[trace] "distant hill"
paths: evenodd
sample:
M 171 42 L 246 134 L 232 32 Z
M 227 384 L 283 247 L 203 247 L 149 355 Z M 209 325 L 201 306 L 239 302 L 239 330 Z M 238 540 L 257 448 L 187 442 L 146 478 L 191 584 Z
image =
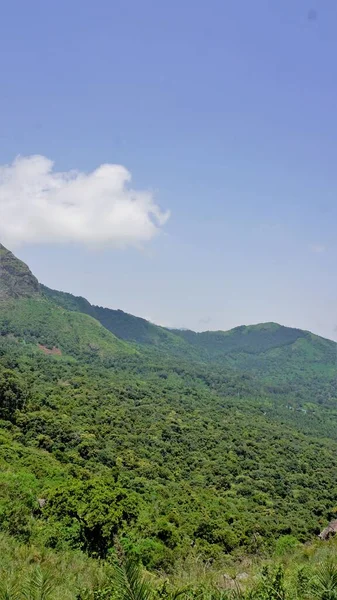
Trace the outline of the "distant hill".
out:
M 247 326 L 240 326 L 228 331 L 209 331 L 198 333 L 190 330 L 170 329 L 158 326 L 144 319 L 125 312 L 93 305 L 87 299 L 64 292 L 53 290 L 39 283 L 27 266 L 4 247 L 0 245 L 0 300 L 21 301 L 9 309 L 9 314 L 2 310 L 2 323 L 6 319 L 7 327 L 21 335 L 26 325 L 33 326 L 37 338 L 47 344 L 58 344 L 71 353 L 87 350 L 91 352 L 109 352 L 109 342 L 115 353 L 118 346 L 120 351 L 135 351 L 134 346 L 122 345 L 122 341 L 134 344 L 148 352 L 189 360 L 222 365 L 236 370 L 250 372 L 271 381 L 288 383 L 298 379 L 332 379 L 335 373 L 336 344 L 309 332 L 272 323 L 265 323 Z M 106 329 L 113 335 L 107 338 Z
M 267 377 L 284 381 L 299 378 L 303 379 L 316 377 L 331 378 L 335 377 L 336 359 L 336 344 L 332 341 L 299 329 L 286 327 L 275 323 L 264 323 L 256 325 L 241 326 L 225 332 L 219 331 L 211 331 L 199 333 L 183 330 L 172 330 L 175 334 L 199 351 L 202 356 L 212 362 L 224 363 L 233 368 L 252 372 Z
M 222 356 L 225 354 L 236 352 L 243 352 L 255 354 L 268 351 L 270 349 L 294 343 L 297 339 L 307 336 L 305 332 L 298 329 L 294 329 L 282 326 L 276 323 L 262 323 L 262 324 L 247 326 L 240 326 L 228 331 L 209 331 L 197 333 L 193 331 L 176 329 L 171 331 L 190 344 L 208 353 L 210 357 Z
M 129 314 L 122 311 L 91 305 L 86 299 L 67 293 L 55 291 L 41 285 L 43 295 L 58 305 L 73 311 L 83 312 L 95 318 L 107 329 L 120 339 L 138 344 L 144 348 L 179 358 L 223 365 L 238 370 L 252 372 L 269 379 L 286 382 L 296 379 L 329 378 L 334 377 L 335 371 L 336 344 L 332 341 L 325 339 L 303 330 L 283 326 L 276 323 L 265 323 L 247 326 L 240 326 L 228 331 L 208 331 L 199 333 L 189 330 L 169 329 L 155 325 L 144 319 Z

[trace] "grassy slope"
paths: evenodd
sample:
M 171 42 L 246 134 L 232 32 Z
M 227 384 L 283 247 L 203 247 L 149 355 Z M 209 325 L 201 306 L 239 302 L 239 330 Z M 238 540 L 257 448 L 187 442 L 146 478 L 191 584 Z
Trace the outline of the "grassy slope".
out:
M 211 331 L 199 333 L 187 330 L 169 330 L 155 325 L 143 319 L 127 314 L 122 311 L 93 306 L 83 298 L 52 290 L 43 286 L 43 293 L 57 304 L 74 311 L 84 312 L 93 316 L 106 328 L 120 338 L 169 355 L 186 359 L 215 363 L 242 371 L 249 371 L 271 381 L 288 382 L 319 377 L 323 380 L 331 380 L 335 377 L 336 359 L 336 343 L 302 330 L 282 326 L 275 323 L 266 323 L 249 326 L 241 326 L 228 331 Z
M 51 300 L 58 306 L 62 306 L 68 310 L 82 312 L 91 316 L 98 320 L 102 325 L 116 336 L 123 340 L 151 347 L 174 355 L 194 358 L 198 358 L 198 351 L 193 348 L 178 336 L 164 328 L 153 324 L 146 320 L 129 314 L 121 310 L 115 310 L 92 305 L 85 299 L 81 297 L 76 297 L 71 294 L 50 289 L 45 286 L 41 286 L 44 296 Z
M 284 600 L 294 600 L 335 599 L 337 591 L 335 558 L 337 549 L 336 539 L 322 545 L 318 542 L 304 546 L 297 544 L 290 538 L 283 538 L 276 553 L 268 559 L 247 557 L 241 561 L 234 562 L 225 557 L 222 562 L 211 566 L 204 564 L 197 555 L 188 558 L 180 563 L 172 574 L 158 573 L 154 576 L 143 571 L 142 575 L 151 591 L 148 596 L 152 600 L 173 599 L 190 600 L 197 598 L 201 600 L 274 600 L 280 598 Z M 43 598 L 50 600 L 87 600 L 120 598 L 122 594 L 112 595 L 117 585 L 116 573 L 112 565 L 106 562 L 98 563 L 79 552 L 71 551 L 59 553 L 22 544 L 5 534 L 0 535 L 0 597 L 4 600 L 24 600 L 28 598 Z
M 10 334 L 29 342 L 43 345 L 48 348 L 57 347 L 65 354 L 74 355 L 89 355 L 112 356 L 116 355 L 134 353 L 134 349 L 108 331 L 97 321 L 85 314 L 68 311 L 42 298 L 22 298 L 14 300 L 2 301 L 0 307 L 0 330 L 2 335 Z

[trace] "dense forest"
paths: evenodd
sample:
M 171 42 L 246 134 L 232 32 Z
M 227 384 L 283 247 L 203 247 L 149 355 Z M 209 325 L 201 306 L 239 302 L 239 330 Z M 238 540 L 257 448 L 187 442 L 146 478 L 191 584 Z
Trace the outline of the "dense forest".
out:
M 97 598 L 171 598 L 176 597 L 197 598 L 337 598 L 324 595 L 319 583 L 337 580 L 337 574 L 330 560 L 335 548 L 333 541 L 320 548 L 315 541 L 319 532 L 337 513 L 337 463 L 336 344 L 309 333 L 271 323 L 237 328 L 228 332 L 194 332 L 165 329 L 118 310 L 104 309 L 66 293 L 53 291 L 39 284 L 28 268 L 0 245 L 0 519 L 3 581 L 14 589 L 2 598 L 76 598 Z M 10 562 L 32 586 L 44 586 L 43 564 L 67 574 L 68 588 L 55 576 L 51 595 L 22 596 L 22 590 L 14 591 L 16 577 L 8 566 Z M 232 575 L 220 584 L 217 574 L 205 596 L 206 573 L 237 568 L 246 574 L 240 582 Z M 296 557 L 298 567 L 288 575 L 290 556 Z M 134 584 L 140 593 L 128 596 L 124 588 Z M 194 573 L 187 582 L 176 573 Z M 305 561 L 313 558 L 310 574 Z M 278 556 L 279 566 L 269 558 Z

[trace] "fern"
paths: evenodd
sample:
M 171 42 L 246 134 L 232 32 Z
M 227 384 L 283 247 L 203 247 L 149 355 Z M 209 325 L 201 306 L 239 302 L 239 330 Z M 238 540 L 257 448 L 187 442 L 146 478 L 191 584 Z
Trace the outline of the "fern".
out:
M 135 561 L 127 558 L 123 563 L 116 565 L 114 572 L 114 582 L 118 596 L 118 600 L 152 600 L 154 597 L 153 592 L 141 572 L 140 566 Z
M 321 566 L 317 574 L 312 583 L 311 588 L 312 593 L 314 597 L 323 600 L 337 600 L 337 567 L 331 560 Z
M 22 595 L 25 600 L 51 600 L 54 587 L 51 576 L 47 573 L 43 572 L 40 567 L 37 567 L 33 573 L 29 580 L 24 587 L 22 591 Z
M 14 584 L 2 582 L 0 584 L 0 600 L 21 600 L 22 597 L 18 586 L 15 582 Z

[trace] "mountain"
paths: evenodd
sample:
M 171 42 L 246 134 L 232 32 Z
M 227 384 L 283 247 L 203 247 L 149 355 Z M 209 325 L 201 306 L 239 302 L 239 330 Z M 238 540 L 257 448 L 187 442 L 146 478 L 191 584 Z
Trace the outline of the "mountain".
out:
M 1 245 L 0 250 L 0 336 L 12 336 L 19 340 L 33 344 L 45 353 L 77 355 L 84 354 L 89 357 L 100 356 L 113 356 L 134 351 L 100 324 L 97 320 L 86 314 L 68 311 L 48 301 L 42 293 L 42 287 L 26 265 Z
M 210 331 L 198 333 L 188 330 L 171 330 L 177 335 L 193 346 L 205 351 L 211 357 L 217 357 L 232 353 L 243 352 L 250 354 L 258 354 L 279 347 L 292 344 L 300 338 L 306 337 L 306 333 L 298 329 L 288 328 L 275 323 L 262 323 L 262 324 L 247 326 L 240 326 L 228 331 Z
M 222 365 L 232 369 L 253 373 L 279 383 L 294 381 L 298 379 L 306 380 L 316 378 L 334 378 L 335 369 L 336 343 L 302 330 L 283 326 L 276 323 L 266 323 L 248 326 L 240 326 L 228 331 L 208 331 L 199 333 L 188 330 L 169 329 L 155 325 L 143 319 L 126 313 L 121 310 L 115 310 L 92 305 L 85 299 L 71 294 L 52 290 L 42 285 L 41 290 L 45 297 L 68 310 L 86 313 L 99 321 L 103 326 L 120 339 L 140 345 L 144 349 L 178 358 Z
M 337 512 L 337 399 L 334 370 L 336 345 L 313 334 L 271 323 L 236 328 L 227 332 L 191 332 L 165 329 L 121 311 L 92 306 L 87 300 L 41 286 L 25 265 L 2 247 L 0 318 L 0 530 L 39 549 L 43 554 L 48 547 L 60 552 L 75 549 L 101 559 L 111 555 L 117 535 L 125 550 L 140 558 L 148 569 L 170 570 L 186 556 L 217 562 L 228 556 L 271 552 L 278 538 L 290 536 L 301 543 L 314 537 Z
M 42 285 L 41 288 L 43 295 L 57 305 L 76 312 L 82 312 L 91 316 L 99 321 L 108 330 L 118 337 L 126 341 L 144 345 L 154 346 L 158 349 L 162 348 L 165 350 L 171 349 L 173 353 L 180 352 L 193 351 L 181 338 L 163 327 L 157 326 L 142 318 L 131 315 L 121 310 L 115 310 L 92 305 L 84 298 L 75 296 L 71 294 L 54 290 Z
M 10 335 L 34 337 L 35 341 L 48 349 L 54 348 L 71 355 L 85 352 L 89 355 L 116 355 L 138 351 L 154 356 L 208 364 L 241 372 L 250 373 L 271 385 L 281 386 L 288 391 L 301 381 L 301 389 L 310 386 L 316 389 L 320 383 L 326 397 L 330 397 L 334 383 L 336 344 L 309 332 L 272 323 L 236 327 L 228 331 L 208 331 L 199 333 L 187 330 L 168 329 L 122 311 L 92 305 L 87 299 L 64 292 L 53 290 L 39 283 L 26 265 L 19 260 L 1 245 L 0 278 L 0 300 L 7 301 L 7 313 L 3 304 L 0 323 Z M 15 304 L 8 304 L 15 299 Z
M 0 245 L 0 300 L 9 298 L 28 297 L 33 297 L 38 295 L 40 293 L 38 280 L 33 275 L 28 267 L 1 244 Z
M 229 367 L 243 371 L 247 371 L 278 382 L 314 379 L 312 378 L 334 379 L 336 355 L 336 343 L 332 341 L 302 330 L 283 326 L 276 323 L 264 323 L 256 325 L 237 327 L 227 332 L 219 331 L 213 331 L 198 333 L 191 331 L 172 330 L 174 333 L 194 348 L 198 350 L 202 356 L 210 361 L 225 364 Z
M 107 330 L 96 320 L 84 314 L 67 311 L 57 307 L 40 297 L 31 298 L 18 298 L 0 304 L 0 330 L 2 336 L 12 336 L 16 339 L 35 345 L 42 351 L 46 353 L 53 352 L 60 355 L 65 354 L 71 356 L 84 355 L 88 357 L 101 356 L 114 356 L 124 353 L 136 352 Z

